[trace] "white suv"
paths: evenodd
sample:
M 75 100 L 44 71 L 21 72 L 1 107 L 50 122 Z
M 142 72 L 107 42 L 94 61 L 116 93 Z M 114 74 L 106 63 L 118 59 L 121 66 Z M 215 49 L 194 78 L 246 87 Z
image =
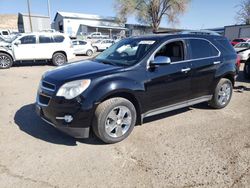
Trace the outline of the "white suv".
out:
M 69 37 L 63 34 L 59 33 L 49 33 L 45 32 L 43 33 L 34 33 L 24 34 L 20 36 L 13 41 L 10 46 L 6 47 L 0 47 L 0 69 L 8 68 L 11 67 L 14 61 L 38 60 L 52 60 L 53 65 L 59 66 L 64 64 L 70 59 L 74 58 L 73 47 L 72 43 Z

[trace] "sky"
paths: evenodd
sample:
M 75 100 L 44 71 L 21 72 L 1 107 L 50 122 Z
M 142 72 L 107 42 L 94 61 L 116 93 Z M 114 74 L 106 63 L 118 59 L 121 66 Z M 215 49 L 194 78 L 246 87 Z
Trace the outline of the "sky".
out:
M 190 29 L 206 29 L 211 28 L 222 27 L 228 25 L 232 25 L 236 24 L 235 16 L 238 10 L 237 6 L 240 2 L 240 0 L 207 0 L 209 1 L 201 0 L 192 0 L 186 13 L 179 17 L 180 22 L 174 26 L 175 28 Z M 91 14 L 95 14 L 103 16 L 116 16 L 113 4 L 115 0 L 50 0 L 51 19 L 53 19 L 57 11 L 71 12 Z M 27 5 L 27 0 L 0 0 L 0 14 L 16 14 L 19 12 L 26 13 L 28 12 Z M 35 14 L 48 15 L 47 0 L 30 0 L 31 8 L 31 13 Z M 162 21 L 161 26 L 166 27 L 172 27 L 172 25 L 167 23 L 166 19 Z M 132 16 L 128 18 L 128 23 L 137 23 L 136 19 Z

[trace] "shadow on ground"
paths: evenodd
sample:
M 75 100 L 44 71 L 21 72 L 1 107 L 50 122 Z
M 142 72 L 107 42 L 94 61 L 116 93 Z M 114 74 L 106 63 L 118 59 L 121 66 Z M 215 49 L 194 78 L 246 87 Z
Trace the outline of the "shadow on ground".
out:
M 36 115 L 35 110 L 35 104 L 30 104 L 22 107 L 17 111 L 15 115 L 14 120 L 16 124 L 20 129 L 21 130 L 30 135 L 41 140 L 55 144 L 71 146 L 76 146 L 78 142 L 86 144 L 96 145 L 100 145 L 104 144 L 95 137 L 91 136 L 87 139 L 76 139 L 65 134 L 61 132 L 52 126 L 43 121 L 40 117 Z
M 36 66 L 46 66 L 48 65 L 53 66 L 52 63 L 53 62 L 48 61 L 44 61 L 40 60 L 42 61 L 22 61 L 24 62 L 18 61 L 14 62 L 13 67 L 21 67 Z

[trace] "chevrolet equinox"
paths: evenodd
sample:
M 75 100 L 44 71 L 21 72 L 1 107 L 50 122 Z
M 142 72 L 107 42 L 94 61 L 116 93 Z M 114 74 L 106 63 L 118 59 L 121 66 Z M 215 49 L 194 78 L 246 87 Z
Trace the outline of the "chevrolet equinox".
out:
M 127 38 L 116 43 L 93 59 L 75 63 L 56 68 L 47 72 L 42 76 L 37 95 L 36 110 L 39 116 L 45 121 L 60 130 L 76 138 L 88 138 L 91 129 L 96 136 L 106 143 L 116 143 L 126 138 L 131 132 L 136 124 L 142 124 L 144 118 L 170 111 L 204 102 L 208 102 L 211 107 L 218 109 L 224 108 L 229 102 L 231 98 L 236 75 L 236 65 L 237 55 L 230 43 L 226 38 L 212 34 L 185 34 L 181 33 L 172 35 L 160 34 Z

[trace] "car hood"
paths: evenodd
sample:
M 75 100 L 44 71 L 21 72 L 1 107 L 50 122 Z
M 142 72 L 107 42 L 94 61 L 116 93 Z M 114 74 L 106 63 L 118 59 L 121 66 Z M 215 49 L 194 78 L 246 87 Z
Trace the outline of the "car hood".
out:
M 89 60 L 85 60 L 87 61 L 83 61 L 74 63 L 60 67 L 48 71 L 43 75 L 43 79 L 49 82 L 56 83 L 63 83 L 74 80 L 88 78 L 92 78 L 98 76 L 105 75 L 113 72 L 114 71 L 123 69 L 123 67 L 115 66 L 108 64 L 98 63 L 100 62 Z

